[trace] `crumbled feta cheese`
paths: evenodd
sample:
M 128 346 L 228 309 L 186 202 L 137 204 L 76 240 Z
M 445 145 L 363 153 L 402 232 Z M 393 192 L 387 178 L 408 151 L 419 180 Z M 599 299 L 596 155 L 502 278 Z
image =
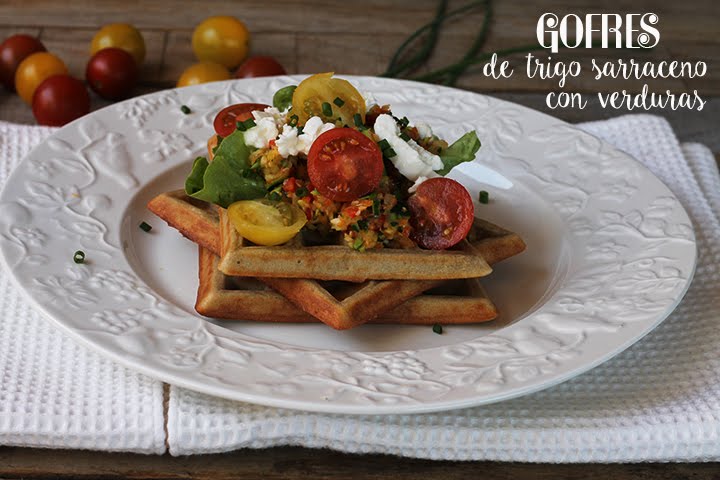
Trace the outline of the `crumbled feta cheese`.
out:
M 255 117 L 256 125 L 244 132 L 245 143 L 250 146 L 257 148 L 262 148 L 267 147 L 269 142 L 278 136 L 278 128 L 274 118 L 270 115 L 265 117 Z M 253 112 L 254 117 L 256 112 Z
M 418 122 L 420 123 L 415 124 L 415 128 L 417 129 L 419 137 L 422 139 L 426 138 L 431 137 L 433 136 L 433 132 L 429 124 L 422 122 Z
M 399 172 L 410 180 L 415 181 L 420 177 L 424 176 L 428 178 L 438 176 L 434 171 L 442 169 L 443 165 L 442 161 L 440 157 L 429 152 L 412 140 L 406 141 L 400 138 L 400 129 L 392 116 L 387 114 L 382 114 L 377 117 L 374 127 L 375 133 L 382 139 L 386 140 L 397 155 L 390 159 Z
M 300 143 L 298 139 L 298 129 L 289 125 L 283 125 L 283 129 L 276 141 L 276 145 L 281 156 L 286 157 L 293 155 L 297 155 L 299 152 Z
M 261 111 L 257 110 L 252 112 L 252 114 L 256 122 L 257 122 L 264 118 L 272 118 L 278 128 L 281 128 L 285 121 L 286 112 L 282 112 L 278 109 L 274 107 L 268 107 Z
M 281 133 L 276 142 L 279 153 L 284 157 L 301 153 L 308 154 L 313 142 L 323 133 L 336 127 L 331 123 L 324 123 L 320 117 L 314 116 L 307 120 L 303 128 L 303 133 L 298 136 L 298 129 L 289 125 L 283 125 Z

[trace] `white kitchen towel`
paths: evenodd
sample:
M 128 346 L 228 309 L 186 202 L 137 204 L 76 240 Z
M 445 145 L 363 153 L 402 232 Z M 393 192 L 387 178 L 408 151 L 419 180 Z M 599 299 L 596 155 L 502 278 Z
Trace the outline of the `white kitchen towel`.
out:
M 166 451 L 163 412 L 163 384 L 117 365 L 71 340 L 25 302 L 4 269 L 0 269 L 0 445 L 84 449 L 162 453 Z M 0 122 L 0 186 L 4 184 L 11 170 L 31 149 L 56 129 L 41 127 L 23 126 Z
M 720 199 L 720 181 L 714 157 L 708 149 L 698 144 L 680 145 L 666 120 L 651 115 L 630 115 L 611 120 L 579 125 L 586 131 L 604 139 L 643 162 L 673 190 L 690 214 L 695 226 L 700 259 L 692 286 L 676 311 L 645 338 L 620 355 L 589 372 L 553 388 L 522 398 L 481 407 L 432 414 L 381 416 L 342 416 L 285 410 L 226 401 L 171 386 L 168 419 L 168 441 L 171 454 L 180 455 L 285 445 L 331 448 L 348 452 L 375 452 L 436 459 L 556 462 L 698 461 L 720 460 Z

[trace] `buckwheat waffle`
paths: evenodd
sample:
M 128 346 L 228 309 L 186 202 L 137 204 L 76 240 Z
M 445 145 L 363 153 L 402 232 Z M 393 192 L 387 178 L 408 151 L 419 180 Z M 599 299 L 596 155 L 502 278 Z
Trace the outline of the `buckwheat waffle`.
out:
M 338 282 L 328 284 L 309 279 L 283 279 L 261 278 L 263 282 L 271 285 L 299 307 L 315 316 L 334 328 L 339 329 L 349 328 L 362 323 L 420 293 L 441 283 L 437 281 L 395 280 L 366 282 L 352 286 L 345 284 L 340 299 L 325 287 L 329 285 L 337 287 Z M 148 208 L 179 230 L 189 239 L 208 248 L 214 254 L 220 254 L 220 233 L 218 213 L 191 199 L 180 190 L 159 195 L 148 204 Z M 477 220 L 471 235 L 471 245 L 477 255 L 487 259 L 489 263 L 494 263 L 519 253 L 525 249 L 523 241 L 515 234 L 487 222 Z M 212 296 L 208 293 L 205 301 L 197 303 L 208 315 L 222 317 L 229 300 L 215 301 L 216 296 Z M 437 302 L 418 301 L 404 306 L 407 315 L 423 315 L 417 310 L 431 311 Z M 255 295 L 255 300 L 265 302 L 269 311 L 278 311 L 268 296 Z M 262 307 L 258 306 L 260 313 L 247 312 L 246 318 L 268 317 L 262 313 Z M 480 319 L 486 315 L 481 304 L 475 316 Z M 232 293 L 233 302 L 242 302 L 242 294 Z M 242 285 L 259 284 L 256 280 L 245 278 Z M 206 285 L 213 285 L 208 292 L 223 290 L 206 281 Z M 469 304 L 459 308 L 474 308 Z M 451 305 L 462 305 L 458 300 Z M 225 315 L 232 315 L 229 309 Z M 259 291 L 251 287 L 250 291 Z
M 299 235 L 285 245 L 267 247 L 255 245 L 241 237 L 235 228 L 227 228 L 229 221 L 225 210 L 220 208 L 221 242 L 221 258 L 219 269 L 228 276 L 291 278 L 304 278 L 320 280 L 339 280 L 359 282 L 367 280 L 444 280 L 462 278 L 476 278 L 488 275 L 492 270 L 483 257 L 477 254 L 472 244 L 465 240 L 451 250 L 434 251 L 417 248 L 409 249 L 392 249 L 388 248 L 366 251 L 361 254 L 345 245 L 304 246 Z
M 202 315 L 215 318 L 234 320 L 247 320 L 284 323 L 317 323 L 319 319 L 301 310 L 286 298 L 256 279 L 225 276 L 217 267 L 220 258 L 204 247 L 199 247 L 199 286 L 195 309 Z M 497 310 L 485 293 L 478 279 L 448 280 L 438 287 L 416 296 L 371 319 L 366 323 L 407 324 L 427 325 L 436 323 L 449 324 L 477 323 L 494 319 L 497 315 Z M 369 297 L 363 291 L 368 288 L 356 283 L 334 281 L 319 283 L 333 299 L 352 312 L 364 308 L 361 299 Z

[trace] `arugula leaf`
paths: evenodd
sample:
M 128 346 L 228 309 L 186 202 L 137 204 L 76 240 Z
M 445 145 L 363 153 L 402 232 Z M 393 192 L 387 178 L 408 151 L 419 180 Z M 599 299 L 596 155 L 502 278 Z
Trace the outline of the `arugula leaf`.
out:
M 443 176 L 450 172 L 450 170 L 461 163 L 474 160 L 475 156 L 481 145 L 481 143 L 475 131 L 470 131 L 457 140 L 439 155 L 444 165 L 443 169 L 437 171 L 438 174 Z
M 191 197 L 210 202 L 225 208 L 236 201 L 265 197 L 267 192 L 263 178 L 255 172 L 250 169 L 248 158 L 252 149 L 245 144 L 243 132 L 235 131 L 223 140 L 216 150 L 214 160 L 210 163 L 203 157 L 199 157 L 194 161 L 192 169 L 185 183 L 185 191 Z
M 295 89 L 298 87 L 294 85 L 290 85 L 280 89 L 274 94 L 273 99 L 273 106 L 281 111 L 283 111 L 292 105 L 292 99 Z

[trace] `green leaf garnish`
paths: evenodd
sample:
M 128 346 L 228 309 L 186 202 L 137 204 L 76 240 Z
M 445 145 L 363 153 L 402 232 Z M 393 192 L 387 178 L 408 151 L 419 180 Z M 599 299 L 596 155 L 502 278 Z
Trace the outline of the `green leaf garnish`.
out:
M 236 201 L 265 197 L 267 192 L 264 181 L 259 175 L 250 169 L 248 158 L 252 149 L 245 144 L 243 132 L 236 131 L 224 139 L 216 151 L 213 161 L 209 163 L 205 157 L 199 157 L 194 161 L 192 169 L 185 182 L 185 191 L 191 197 L 210 202 L 225 208 Z
M 450 172 L 450 170 L 461 163 L 474 160 L 475 156 L 481 145 L 481 143 L 475 131 L 470 131 L 461 137 L 441 153 L 440 157 L 444 165 L 443 169 L 437 171 L 438 174 L 443 176 Z
M 274 94 L 273 99 L 273 106 L 279 110 L 283 111 L 290 107 L 292 103 L 293 94 L 297 86 L 293 85 L 289 85 L 280 89 Z

